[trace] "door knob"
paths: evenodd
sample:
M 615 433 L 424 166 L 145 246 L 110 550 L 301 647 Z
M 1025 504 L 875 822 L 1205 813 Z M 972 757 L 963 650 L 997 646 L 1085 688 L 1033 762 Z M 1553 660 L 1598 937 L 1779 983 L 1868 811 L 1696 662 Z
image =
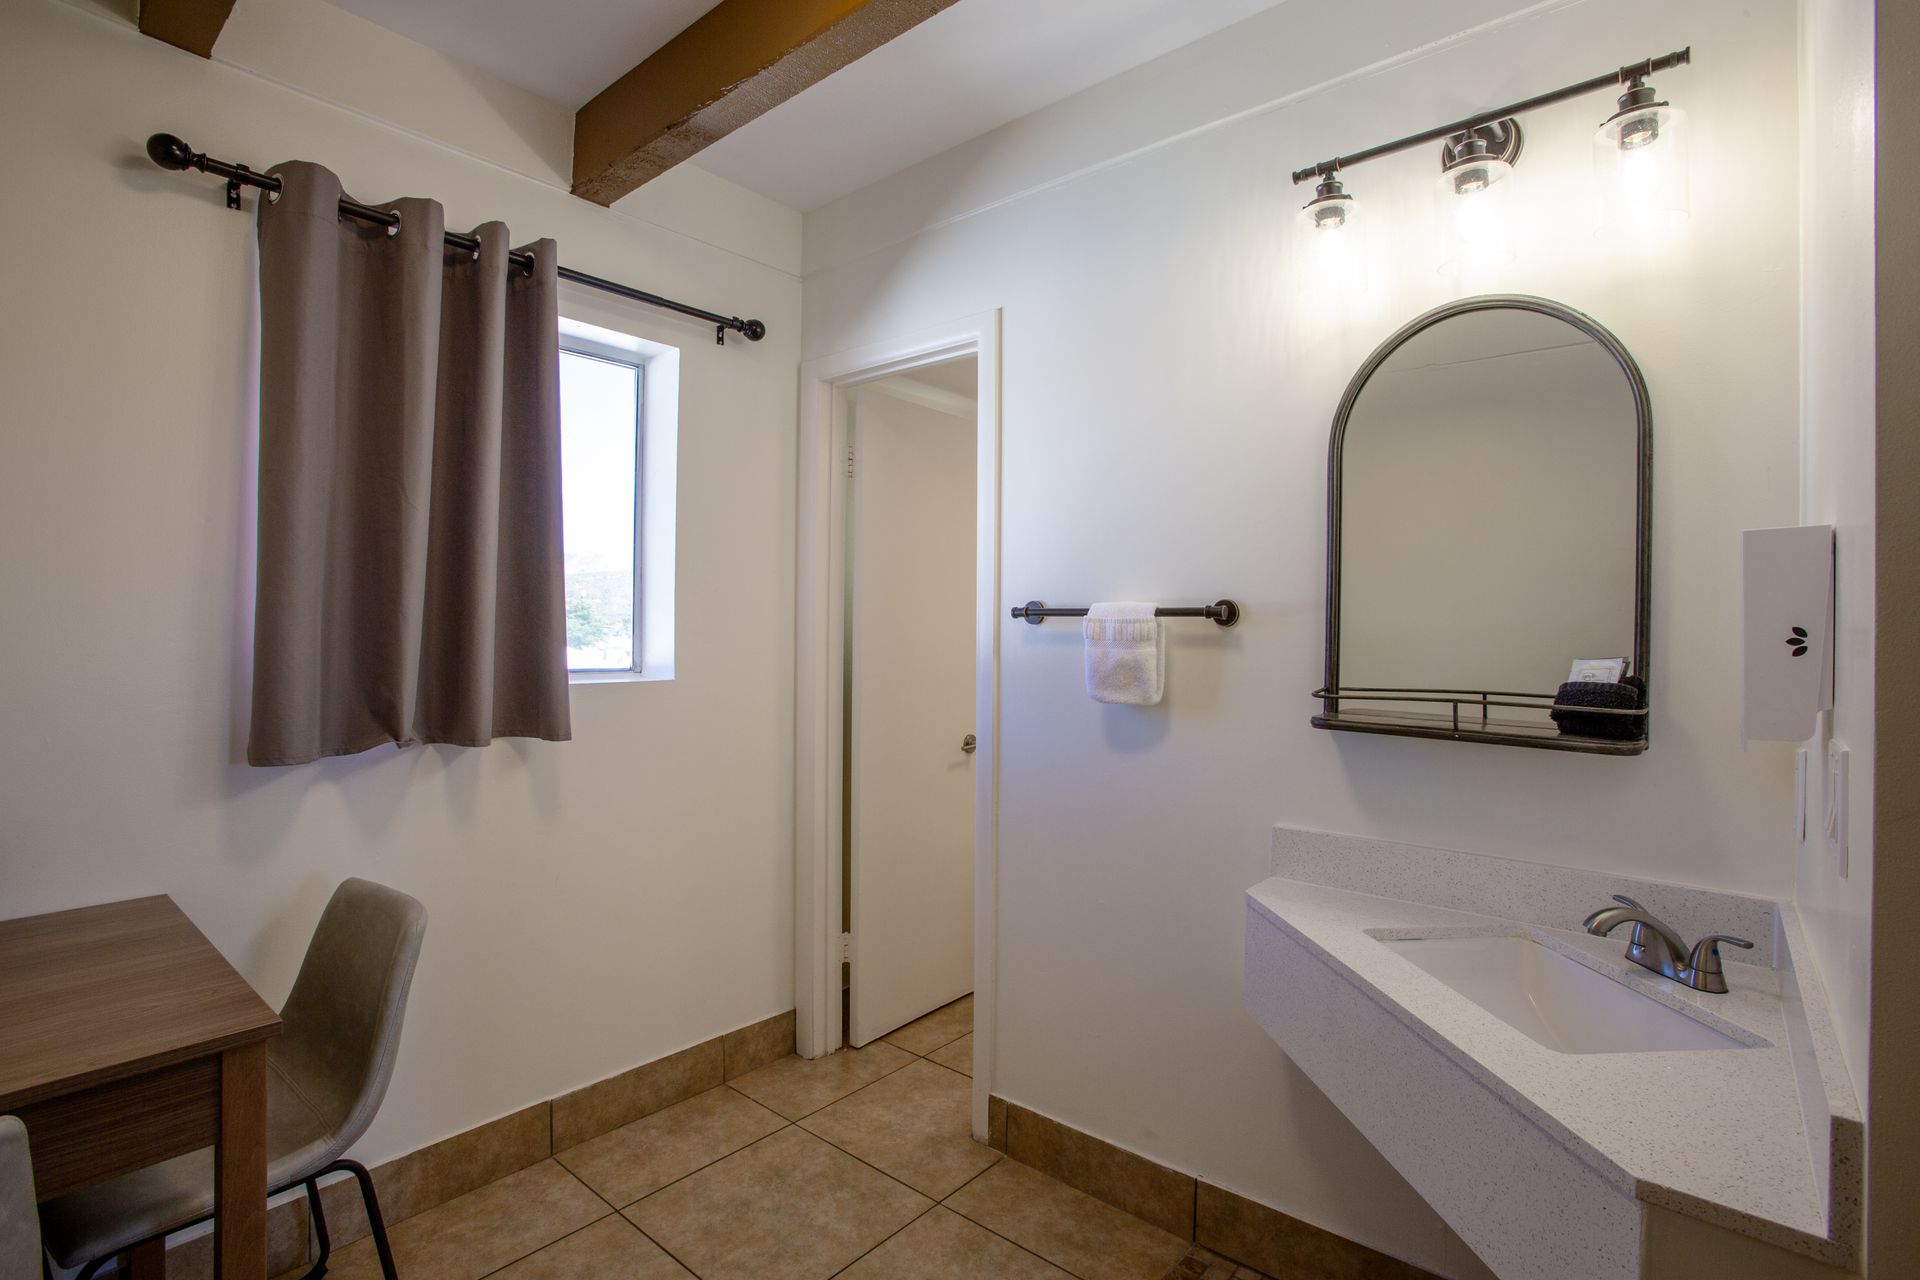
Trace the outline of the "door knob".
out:
M 969 733 L 963 739 L 961 746 L 963 753 L 972 754 L 977 750 L 977 738 L 975 734 Z

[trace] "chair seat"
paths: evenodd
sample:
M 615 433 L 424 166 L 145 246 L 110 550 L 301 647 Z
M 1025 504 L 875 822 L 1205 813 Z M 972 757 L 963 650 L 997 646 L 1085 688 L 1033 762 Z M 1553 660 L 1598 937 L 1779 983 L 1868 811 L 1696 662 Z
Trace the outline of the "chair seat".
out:
M 41 1206 L 41 1230 L 45 1247 L 63 1269 L 120 1252 L 138 1242 L 212 1216 L 214 1208 L 214 1149 L 209 1146 L 56 1199 Z M 268 1066 L 268 1188 L 273 1191 L 296 1184 L 332 1163 L 348 1146 L 277 1061 L 270 1046 Z

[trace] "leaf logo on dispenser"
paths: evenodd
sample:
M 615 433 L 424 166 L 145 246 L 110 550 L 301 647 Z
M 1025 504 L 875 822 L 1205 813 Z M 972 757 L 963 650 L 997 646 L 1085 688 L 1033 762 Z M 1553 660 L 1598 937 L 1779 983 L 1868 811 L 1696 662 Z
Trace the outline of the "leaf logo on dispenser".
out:
M 1805 655 L 1808 651 L 1808 632 L 1804 627 L 1794 626 L 1790 628 L 1791 635 L 1784 641 L 1791 649 L 1791 656 L 1796 658 Z

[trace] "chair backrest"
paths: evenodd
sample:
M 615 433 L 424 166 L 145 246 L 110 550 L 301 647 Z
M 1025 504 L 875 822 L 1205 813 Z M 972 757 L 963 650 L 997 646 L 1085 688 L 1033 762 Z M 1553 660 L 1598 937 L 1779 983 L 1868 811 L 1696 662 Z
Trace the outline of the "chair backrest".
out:
M 41 1280 L 43 1261 L 34 1181 L 25 1126 L 15 1116 L 0 1116 L 0 1280 Z
M 323 912 L 282 1013 L 284 1033 L 268 1043 L 270 1058 L 324 1115 L 335 1136 L 335 1150 L 343 1150 L 363 1133 L 377 1112 L 389 1084 L 398 1047 L 405 1008 L 426 925 L 426 910 L 415 898 L 369 881 L 352 877 L 340 884 Z

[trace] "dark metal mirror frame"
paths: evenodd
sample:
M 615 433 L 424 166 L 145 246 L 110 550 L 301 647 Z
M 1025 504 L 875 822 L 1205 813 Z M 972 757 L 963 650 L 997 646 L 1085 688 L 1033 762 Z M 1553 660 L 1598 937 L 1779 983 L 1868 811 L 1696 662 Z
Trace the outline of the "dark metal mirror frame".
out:
M 1524 295 L 1483 295 L 1446 304 L 1417 317 L 1387 338 L 1354 373 L 1338 406 L 1331 432 L 1329 462 L 1325 682 L 1317 694 L 1324 708 L 1311 722 L 1321 729 L 1442 739 L 1612 755 L 1635 755 L 1646 750 L 1651 707 L 1649 614 L 1651 562 L 1652 410 L 1644 379 L 1631 354 L 1610 331 L 1585 314 L 1546 299 Z M 1636 739 L 1599 738 L 1549 732 L 1530 733 L 1490 723 L 1491 707 L 1554 708 L 1553 695 L 1474 690 L 1383 689 L 1347 690 L 1339 682 L 1343 447 L 1350 414 L 1368 380 L 1397 349 L 1414 336 L 1447 319 L 1474 312 L 1507 309 L 1531 311 L 1564 321 L 1599 343 L 1619 365 L 1634 398 L 1637 423 L 1636 561 L 1632 671 L 1649 685 L 1640 710 L 1602 713 L 1639 717 L 1642 731 Z M 1373 702 L 1451 704 L 1451 719 L 1400 723 L 1384 718 L 1357 719 L 1340 714 L 1342 697 L 1355 702 L 1363 692 Z

